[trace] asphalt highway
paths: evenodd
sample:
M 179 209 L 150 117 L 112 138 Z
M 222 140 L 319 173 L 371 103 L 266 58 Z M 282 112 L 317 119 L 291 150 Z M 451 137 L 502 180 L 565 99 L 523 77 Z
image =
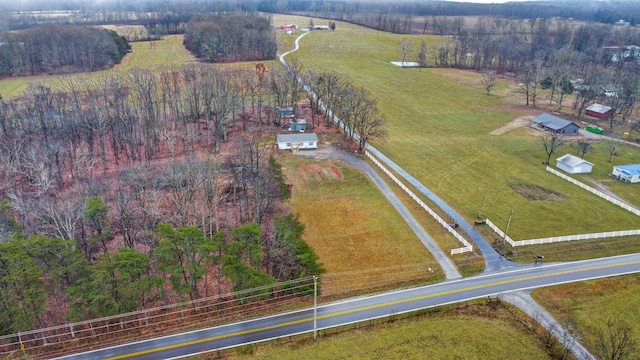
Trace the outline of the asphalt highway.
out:
M 510 292 L 572 282 L 636 273 L 640 273 L 640 253 L 622 256 L 565 263 L 531 265 L 489 273 L 472 277 L 448 281 L 438 284 L 391 292 L 323 305 L 317 308 L 317 329 L 320 330 L 408 312 L 481 298 L 497 296 Z M 299 334 L 313 332 L 313 308 L 268 317 L 139 342 L 68 356 L 61 359 L 165 359 L 176 358 Z

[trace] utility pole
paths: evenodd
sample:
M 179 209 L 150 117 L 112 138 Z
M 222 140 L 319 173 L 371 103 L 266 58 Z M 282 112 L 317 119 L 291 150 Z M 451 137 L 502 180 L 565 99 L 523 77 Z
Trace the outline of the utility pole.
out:
M 482 212 L 484 204 L 485 198 L 486 190 L 485 190 L 482 197 L 480 209 L 477 218 L 480 219 L 482 218 Z
M 509 227 L 512 217 L 514 210 L 512 209 L 509 216 L 505 231 L 503 239 L 503 247 L 506 240 Z
M 317 337 L 317 276 L 315 275 L 313 276 L 314 286 L 314 314 L 313 319 L 314 319 L 313 323 L 313 327 L 314 339 L 318 338 Z

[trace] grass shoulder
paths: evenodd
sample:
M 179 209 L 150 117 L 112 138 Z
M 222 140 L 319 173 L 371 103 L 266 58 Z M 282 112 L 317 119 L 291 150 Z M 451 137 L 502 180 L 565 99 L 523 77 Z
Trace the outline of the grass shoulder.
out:
M 236 359 L 254 358 L 269 359 L 369 359 L 391 358 L 418 359 L 504 359 L 549 359 L 554 347 L 548 348 L 542 337 L 531 336 L 532 328 L 526 316 L 509 305 L 495 301 L 489 303 L 485 299 L 469 303 L 447 306 L 415 313 L 406 317 L 400 315 L 388 321 L 373 321 L 320 333 L 318 340 L 314 341 L 310 335 L 306 335 L 264 344 L 253 345 L 242 349 L 232 350 L 227 353 L 227 358 Z

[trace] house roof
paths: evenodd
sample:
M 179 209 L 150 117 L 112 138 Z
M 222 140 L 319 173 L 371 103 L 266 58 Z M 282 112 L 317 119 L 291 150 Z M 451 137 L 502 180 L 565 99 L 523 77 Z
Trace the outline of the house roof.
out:
M 595 103 L 585 109 L 588 111 L 590 111 L 601 114 L 604 114 L 612 110 L 612 108 L 608 106 L 600 104 Z
M 544 113 L 537 117 L 533 119 L 534 122 L 543 125 L 548 128 L 553 130 L 557 130 L 562 129 L 566 127 L 571 124 L 575 125 L 570 121 L 556 117 L 552 115 Z
M 293 142 L 306 142 L 313 141 L 317 142 L 318 140 L 317 135 L 314 133 L 302 133 L 298 134 L 283 134 L 277 135 L 277 142 L 279 143 L 286 142 L 284 143 Z
M 640 164 L 630 164 L 626 165 L 618 165 L 613 167 L 618 169 L 623 173 L 628 176 L 640 176 Z
M 570 154 L 565 154 L 557 159 L 557 162 L 573 168 L 582 164 L 588 164 L 592 166 L 593 166 L 593 163 L 591 163 L 585 160 Z

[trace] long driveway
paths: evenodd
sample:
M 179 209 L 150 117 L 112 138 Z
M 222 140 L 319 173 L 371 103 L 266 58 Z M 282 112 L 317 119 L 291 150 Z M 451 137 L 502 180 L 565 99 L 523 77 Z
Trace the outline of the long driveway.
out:
M 366 150 L 370 152 L 388 167 L 392 169 L 427 197 L 447 214 L 456 221 L 460 227 L 470 238 L 476 245 L 484 257 L 485 263 L 485 271 L 493 271 L 518 266 L 518 264 L 512 262 L 501 255 L 476 231 L 472 225 L 468 222 L 450 206 L 398 165 L 371 145 L 367 145 Z M 407 212 L 409 216 L 407 219 L 410 226 L 429 250 L 439 262 L 441 257 L 432 251 L 431 240 L 425 242 L 426 236 L 431 239 L 417 223 L 413 217 Z M 295 39 L 295 48 L 280 55 L 279 59 L 282 64 L 288 71 L 292 71 L 290 67 L 285 60 L 285 56 L 298 50 L 300 46 L 299 42 L 301 38 L 310 33 L 307 32 Z M 297 74 L 294 74 L 298 80 L 304 87 L 306 91 L 310 92 L 315 96 L 311 88 L 307 86 Z M 334 120 L 340 127 L 344 127 L 340 119 L 334 116 Z M 321 104 L 325 111 L 329 113 L 330 109 Z M 440 263 L 443 269 L 448 267 L 446 264 Z M 399 212 L 398 206 L 394 205 Z

